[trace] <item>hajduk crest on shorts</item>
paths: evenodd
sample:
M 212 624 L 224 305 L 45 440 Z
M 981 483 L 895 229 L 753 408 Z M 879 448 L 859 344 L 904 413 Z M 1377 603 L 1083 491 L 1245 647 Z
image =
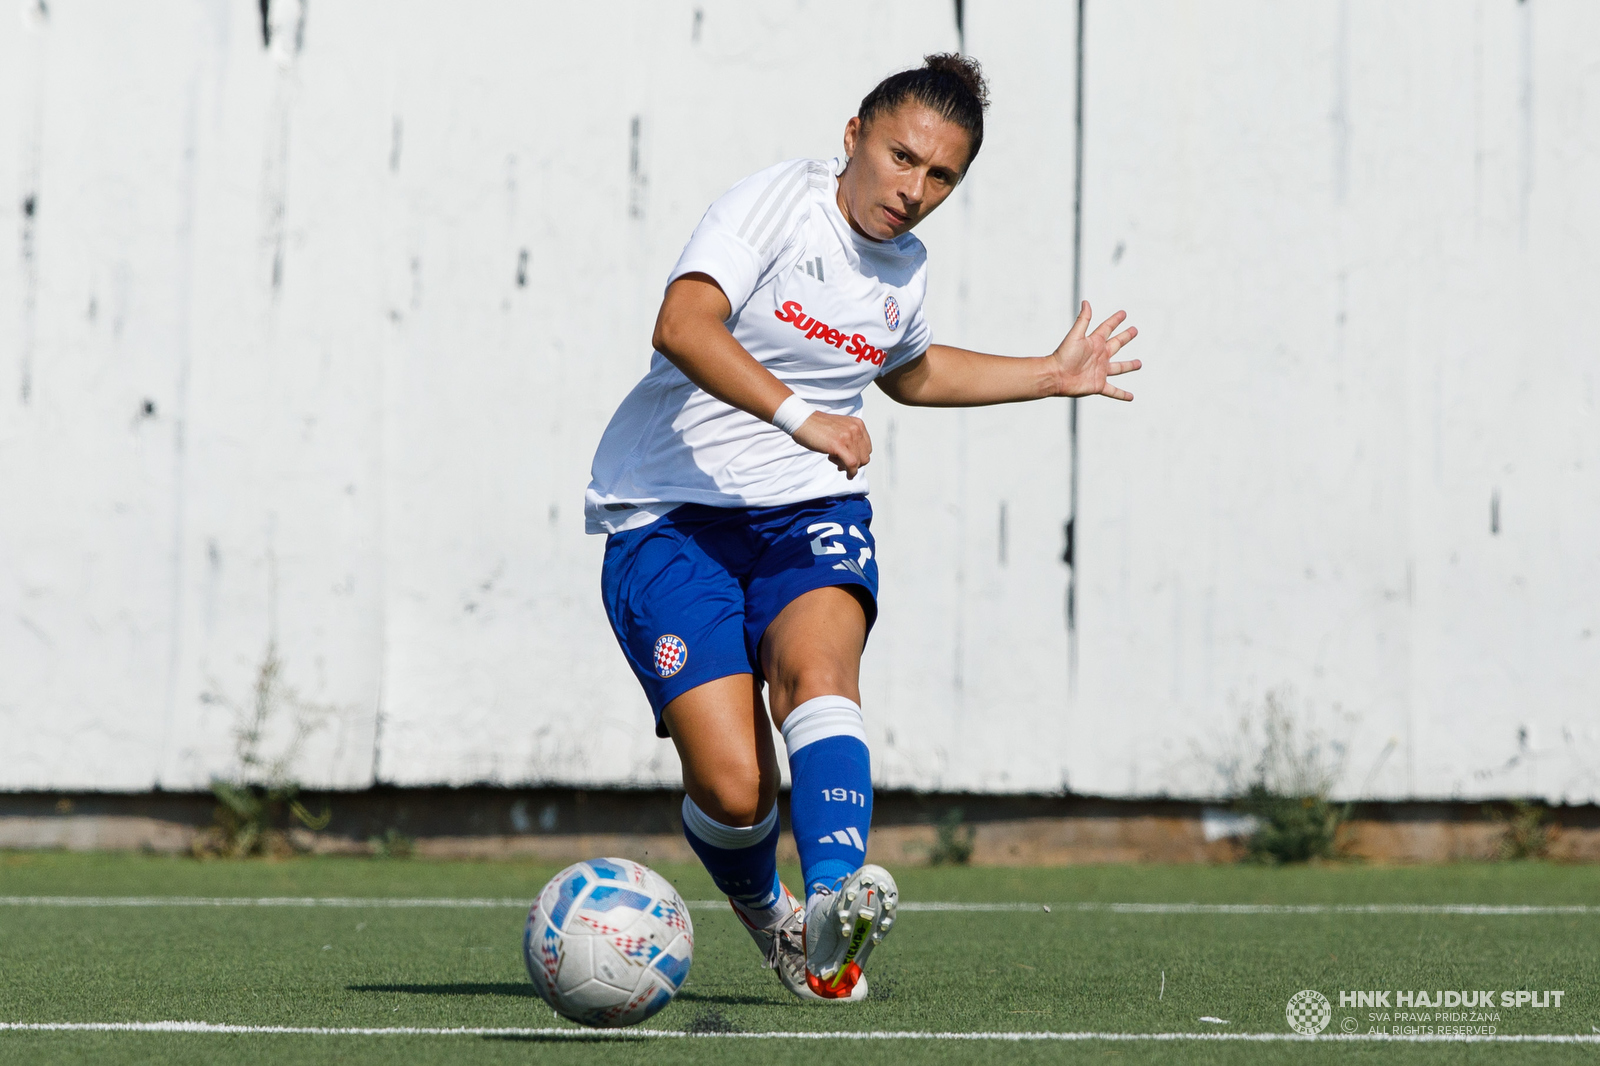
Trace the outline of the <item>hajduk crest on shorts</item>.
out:
M 654 665 L 657 672 L 662 678 L 670 678 L 677 674 L 687 662 L 688 650 L 684 641 L 674 634 L 663 634 L 656 642 L 654 648 Z

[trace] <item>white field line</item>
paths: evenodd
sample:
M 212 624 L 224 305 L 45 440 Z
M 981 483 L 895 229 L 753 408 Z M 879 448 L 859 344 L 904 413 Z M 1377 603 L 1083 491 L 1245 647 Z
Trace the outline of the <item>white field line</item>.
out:
M 1283 904 L 1119 903 L 1078 902 L 1047 905 L 1054 910 L 1130 914 L 1233 914 L 1237 915 L 1364 914 L 1548 915 L 1600 915 L 1600 906 L 1578 905 L 1382 904 Z M 1039 911 L 1043 905 L 1035 903 L 955 903 L 910 901 L 901 903 L 898 909 L 904 911 Z
M 1045 905 L 1036 903 L 904 901 L 897 908 L 903 912 L 1041 912 L 1046 905 L 1054 911 L 1132 914 L 1309 915 L 1321 914 L 1528 916 L 1575 915 L 1600 915 L 1600 905 L 1396 904 L 1281 904 L 1123 903 L 1078 902 Z M 87 896 L 0 896 L 0 906 L 33 907 L 218 907 L 489 909 L 494 908 L 528 908 L 530 900 L 502 898 L 282 897 Z M 726 900 L 692 900 L 687 903 L 692 910 L 728 910 Z
M 497 898 L 269 897 L 105 896 L 17 896 L 0 898 L 0 906 L 39 907 L 233 907 L 481 909 L 489 908 L 528 908 L 532 900 Z
M 697 1033 L 668 1030 L 598 1030 L 571 1028 L 499 1028 L 481 1027 L 431 1028 L 419 1027 L 349 1028 L 215 1024 L 195 1021 L 160 1021 L 152 1022 L 62 1023 L 0 1023 L 0 1031 L 67 1032 L 135 1032 L 239 1035 L 382 1036 L 454 1036 L 564 1038 L 636 1040 L 652 1038 L 762 1040 L 951 1040 L 1020 1042 L 1135 1041 L 1284 1042 L 1479 1043 L 1600 1044 L 1600 1035 L 1566 1034 L 1442 1035 L 1325 1034 L 1312 1037 L 1289 1033 L 1234 1033 L 996 1032 L 954 1032 L 908 1031 Z

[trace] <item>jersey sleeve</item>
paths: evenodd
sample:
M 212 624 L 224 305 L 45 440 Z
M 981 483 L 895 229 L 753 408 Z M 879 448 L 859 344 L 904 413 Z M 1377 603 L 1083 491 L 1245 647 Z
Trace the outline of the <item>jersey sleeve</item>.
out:
M 914 360 L 924 354 L 931 343 L 931 329 L 920 303 L 906 324 L 904 336 L 900 342 L 889 349 L 877 376 L 882 376 Z
M 740 182 L 711 205 L 694 231 L 668 278 L 668 285 L 688 273 L 701 272 L 713 277 L 722 289 L 735 313 L 745 305 L 785 246 L 794 228 L 794 217 L 805 198 L 815 164 L 810 160 L 795 160 L 769 168 Z

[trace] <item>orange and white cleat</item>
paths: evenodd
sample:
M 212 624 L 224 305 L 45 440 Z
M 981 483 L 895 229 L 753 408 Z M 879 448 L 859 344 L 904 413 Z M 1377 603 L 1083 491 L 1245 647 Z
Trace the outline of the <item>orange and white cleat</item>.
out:
M 881 942 L 894 924 L 899 891 L 893 878 L 884 868 L 869 863 L 850 875 L 834 891 L 820 890 L 808 901 L 804 927 L 806 966 L 806 985 L 816 999 L 855 1002 L 867 998 L 867 982 L 861 970 L 872 950 Z
M 804 908 L 785 885 L 780 885 L 786 906 L 785 917 L 775 925 L 763 928 L 753 924 L 737 904 L 731 908 L 750 934 L 763 955 L 767 967 L 774 970 L 785 987 L 799 998 L 809 1000 L 820 998 L 809 987 L 806 980 L 806 958 L 804 946 Z

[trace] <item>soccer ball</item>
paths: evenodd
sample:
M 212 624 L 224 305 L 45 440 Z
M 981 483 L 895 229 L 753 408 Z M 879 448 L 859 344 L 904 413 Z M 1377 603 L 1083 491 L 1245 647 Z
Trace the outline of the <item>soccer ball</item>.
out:
M 569 866 L 548 882 L 530 909 L 523 944 L 526 968 L 538 993 L 556 1012 L 587 1027 L 606 1028 L 633 1025 L 655 1014 L 671 1001 L 690 970 L 694 933 L 687 907 L 672 885 L 648 867 L 620 858 L 597 858 Z

